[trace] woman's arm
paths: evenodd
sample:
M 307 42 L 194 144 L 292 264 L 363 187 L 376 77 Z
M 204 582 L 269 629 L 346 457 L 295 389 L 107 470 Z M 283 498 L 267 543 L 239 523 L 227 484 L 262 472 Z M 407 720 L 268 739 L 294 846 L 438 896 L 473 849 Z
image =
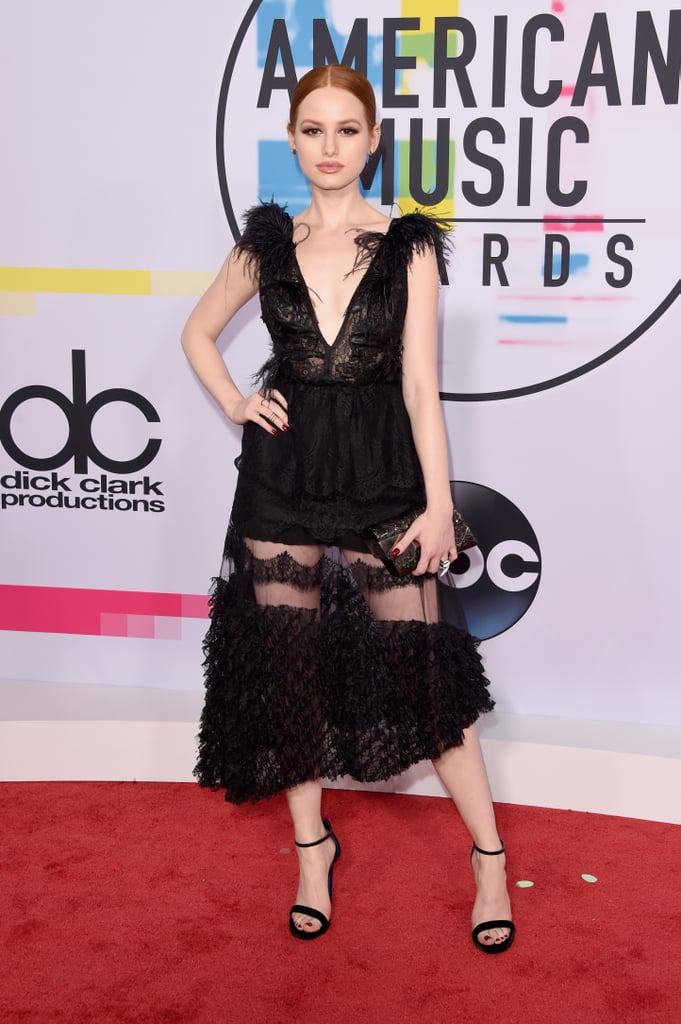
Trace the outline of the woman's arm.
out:
M 190 315 L 181 336 L 182 347 L 195 373 L 228 418 L 237 424 L 243 424 L 250 420 L 272 433 L 277 433 L 277 429 L 288 429 L 285 398 L 275 389 L 265 400 L 260 392 L 245 397 L 241 394 L 229 372 L 216 344 L 218 337 L 239 309 L 257 293 L 258 283 L 252 264 L 244 253 L 233 250 L 223 265 L 215 280 L 206 291 Z
M 430 249 L 421 254 L 415 254 L 408 274 L 408 303 L 403 336 L 403 394 L 425 483 L 427 507 L 424 515 L 418 518 L 403 537 L 399 545 L 401 551 L 414 539 L 421 545 L 421 557 L 414 574 L 437 571 L 441 559 L 456 557 L 452 519 L 453 506 L 449 478 L 448 446 L 440 401 L 437 365 L 439 276 L 435 254 Z

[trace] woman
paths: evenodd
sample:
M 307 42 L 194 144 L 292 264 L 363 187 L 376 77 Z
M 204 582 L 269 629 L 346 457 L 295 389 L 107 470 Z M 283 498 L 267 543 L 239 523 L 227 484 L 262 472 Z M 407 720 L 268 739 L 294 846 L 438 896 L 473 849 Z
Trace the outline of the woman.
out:
M 437 383 L 438 286 L 444 258 L 444 233 L 433 220 L 415 213 L 391 221 L 378 213 L 361 196 L 358 176 L 379 142 L 374 93 L 365 77 L 353 70 L 335 65 L 314 69 L 301 79 L 292 97 L 288 140 L 312 189 L 311 205 L 294 219 L 273 202 L 250 210 L 243 236 L 188 320 L 181 340 L 191 366 L 228 418 L 244 427 L 237 488 L 225 546 L 223 575 L 215 582 L 210 629 L 205 642 L 206 695 L 196 773 L 202 786 L 225 787 L 227 799 L 237 803 L 286 792 L 299 856 L 300 882 L 289 922 L 293 936 L 310 940 L 325 934 L 330 924 L 332 871 L 341 849 L 329 822 L 321 816 L 321 779 L 347 774 L 362 781 L 386 779 L 429 757 L 471 832 L 477 893 L 472 916 L 474 943 L 488 953 L 506 950 L 515 937 L 505 879 L 503 844 L 499 838 L 474 721 L 493 706 L 473 640 L 464 632 L 440 620 L 435 573 L 456 558 L 446 440 Z M 244 397 L 236 387 L 215 345 L 234 313 L 258 292 L 273 352 L 260 374 L 261 388 Z M 361 534 L 366 527 L 425 505 L 395 550 L 418 541 L 421 554 L 413 574 L 396 579 L 368 551 Z

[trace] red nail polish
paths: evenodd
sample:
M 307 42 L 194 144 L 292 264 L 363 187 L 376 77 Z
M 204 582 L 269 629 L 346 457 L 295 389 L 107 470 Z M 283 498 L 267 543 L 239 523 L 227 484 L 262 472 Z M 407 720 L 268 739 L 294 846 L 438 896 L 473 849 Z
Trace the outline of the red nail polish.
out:
M 278 433 L 277 429 L 272 429 L 271 433 L 272 433 L 275 437 Z
M 393 548 L 389 553 L 389 557 L 393 558 L 397 557 L 400 553 L 400 549 L 398 548 Z

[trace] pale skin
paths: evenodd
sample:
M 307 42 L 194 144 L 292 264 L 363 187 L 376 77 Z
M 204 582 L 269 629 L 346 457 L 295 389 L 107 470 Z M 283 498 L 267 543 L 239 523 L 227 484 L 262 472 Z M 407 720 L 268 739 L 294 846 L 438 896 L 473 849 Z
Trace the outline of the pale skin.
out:
M 357 249 L 354 240 L 358 231 L 386 231 L 390 222 L 362 199 L 358 179 L 367 157 L 379 143 L 379 127 L 368 123 L 363 105 L 351 92 L 327 85 L 313 91 L 300 103 L 296 123 L 288 128 L 289 143 L 311 185 L 312 197 L 309 207 L 293 219 L 298 264 L 309 289 L 322 337 L 332 344 L 363 269 L 353 272 Z M 414 539 L 421 545 L 421 557 L 414 573 L 437 572 L 441 558 L 456 559 L 446 434 L 440 405 L 437 366 L 439 282 L 435 255 L 430 252 L 415 256 L 409 272 L 409 298 L 403 337 L 403 393 L 425 482 L 427 508 L 398 543 L 402 550 Z M 238 426 L 251 421 L 271 433 L 289 429 L 286 400 L 280 392 L 241 394 L 216 347 L 217 339 L 237 311 L 258 292 L 257 276 L 242 256 L 232 252 L 189 318 L 182 335 L 182 346 L 195 372 L 227 417 Z M 433 765 L 460 813 L 476 845 L 491 852 L 501 847 L 486 772 L 474 726 L 465 731 L 463 745 L 447 750 Z M 472 857 L 477 893 L 472 915 L 473 927 L 484 920 L 510 919 L 510 904 L 506 887 L 505 856 L 486 857 L 476 854 Z M 329 841 L 308 849 L 298 849 L 300 876 L 295 902 L 316 908 L 328 918 L 331 912 L 326 879 L 335 848 Z M 286 792 L 296 841 L 307 844 L 325 835 L 321 817 L 321 782 L 312 780 Z M 507 929 L 492 929 L 478 936 L 483 943 L 501 942 L 508 934 Z M 319 921 L 300 914 L 293 916 L 297 927 L 312 932 L 320 928 Z

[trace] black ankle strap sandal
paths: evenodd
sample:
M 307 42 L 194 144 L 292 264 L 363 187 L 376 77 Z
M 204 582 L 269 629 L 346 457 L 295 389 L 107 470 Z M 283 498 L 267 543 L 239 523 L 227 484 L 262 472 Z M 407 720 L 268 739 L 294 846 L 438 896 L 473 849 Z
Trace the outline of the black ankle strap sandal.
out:
M 291 933 L 297 938 L 303 940 L 313 940 L 324 934 L 330 927 L 330 920 L 318 910 L 304 905 L 294 904 L 290 910 L 289 923 Z M 329 897 L 332 898 L 333 869 L 341 853 L 341 848 L 330 823 L 327 819 L 322 819 L 326 834 L 319 839 L 308 843 L 301 843 L 295 840 L 295 845 L 300 848 L 308 848 L 317 846 L 329 839 L 333 841 L 335 848 L 334 858 L 329 869 L 328 878 L 328 887 Z M 293 913 L 303 914 L 320 922 L 320 928 L 311 932 L 303 930 L 296 925 L 293 919 Z
M 513 942 L 516 930 L 513 922 L 505 919 L 485 921 L 474 928 L 472 934 L 472 939 L 476 947 L 486 953 L 495 954 L 503 952 L 510 948 Z M 481 933 L 496 928 L 509 929 L 509 934 L 503 941 L 490 944 L 482 943 L 478 938 Z M 504 843 L 501 839 L 501 848 L 495 851 L 488 851 L 478 847 L 474 842 L 471 852 L 471 858 L 475 852 L 487 856 L 498 856 L 505 852 Z

